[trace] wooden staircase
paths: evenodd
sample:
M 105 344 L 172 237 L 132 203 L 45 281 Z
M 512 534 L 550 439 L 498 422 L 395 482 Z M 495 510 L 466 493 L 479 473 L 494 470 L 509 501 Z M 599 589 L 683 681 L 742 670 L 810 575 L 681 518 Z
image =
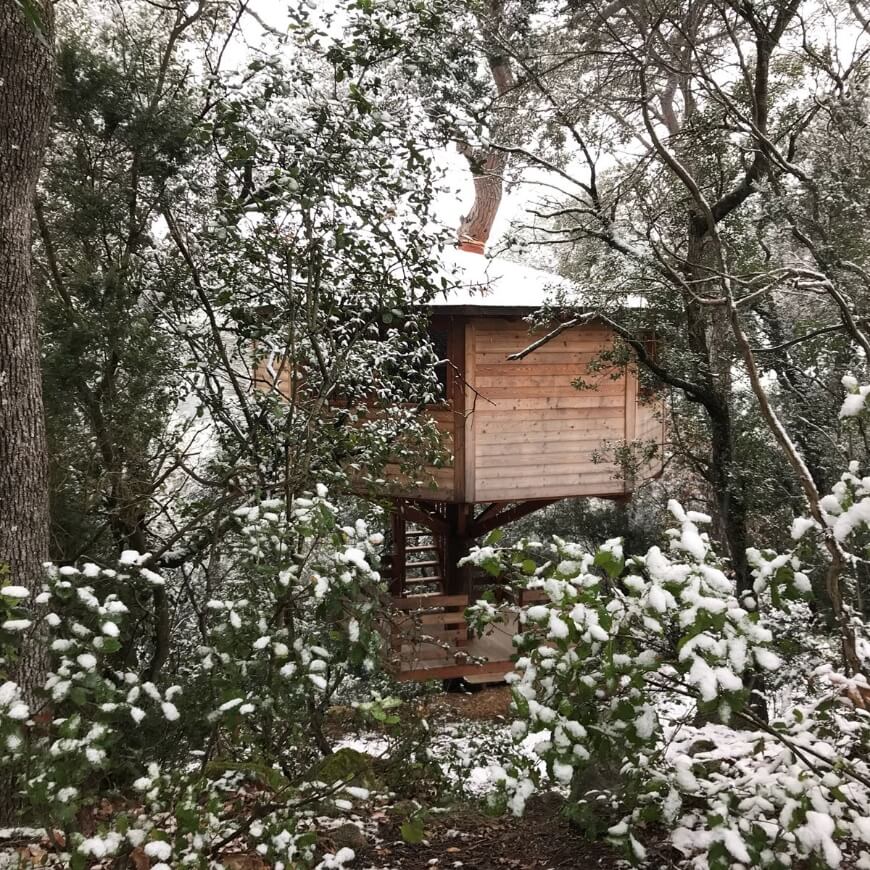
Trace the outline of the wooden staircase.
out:
M 406 556 L 404 586 L 404 594 L 416 596 L 423 595 L 445 595 L 444 564 L 445 556 L 443 542 L 431 531 L 412 525 L 405 533 L 408 545 L 405 549 Z
M 397 676 L 401 679 L 427 679 L 430 671 L 453 666 L 467 657 L 459 651 L 469 643 L 464 611 L 468 604 L 468 596 L 464 594 L 448 594 L 445 568 L 447 556 L 444 537 L 435 530 L 409 519 L 401 509 L 392 518 L 392 551 L 387 557 L 386 574 L 389 578 L 394 615 L 390 629 L 390 646 Z
M 469 678 L 488 675 L 497 680 L 511 669 L 510 657 L 513 653 L 510 640 L 516 627 L 489 631 L 479 638 L 470 636 L 464 610 L 493 582 L 486 574 L 457 564 L 470 545 L 504 516 L 514 517 L 515 509 L 501 511 L 487 509 L 475 515 L 474 506 L 435 504 L 426 505 L 398 499 L 391 523 L 391 539 L 384 574 L 389 578 L 392 609 L 389 625 L 385 626 L 393 672 L 401 680 L 447 679 L 461 676 Z

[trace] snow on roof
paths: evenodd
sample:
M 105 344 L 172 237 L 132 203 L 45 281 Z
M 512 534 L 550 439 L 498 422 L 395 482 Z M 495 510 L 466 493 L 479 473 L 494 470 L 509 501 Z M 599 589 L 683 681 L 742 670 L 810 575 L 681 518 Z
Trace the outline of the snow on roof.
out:
M 446 250 L 443 255 L 445 274 L 458 285 L 444 293 L 440 293 L 430 303 L 433 307 L 516 308 L 537 309 L 560 291 L 576 292 L 577 288 L 568 280 L 544 271 L 500 258 L 491 258 L 478 254 L 452 248 Z
M 501 258 L 492 258 L 450 247 L 442 256 L 446 276 L 458 284 L 449 290 L 438 294 L 429 304 L 436 308 L 456 308 L 485 310 L 511 308 L 534 310 L 562 296 L 579 304 L 584 296 L 582 287 L 559 275 Z M 623 307 L 642 307 L 644 303 L 641 297 L 632 296 L 623 301 Z

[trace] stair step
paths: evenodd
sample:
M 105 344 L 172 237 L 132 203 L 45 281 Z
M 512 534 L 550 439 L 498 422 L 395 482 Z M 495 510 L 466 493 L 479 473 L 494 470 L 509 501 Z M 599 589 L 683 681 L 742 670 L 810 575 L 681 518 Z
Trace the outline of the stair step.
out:
M 419 609 L 425 606 L 445 606 L 442 593 L 438 592 L 424 592 L 422 593 L 415 593 L 410 599 L 406 596 L 393 598 L 393 606 L 400 610 L 412 610 Z M 451 606 L 465 606 L 467 599 L 460 596 L 445 602 Z M 434 598 L 438 600 L 434 603 L 431 603 L 427 600 Z M 420 601 L 424 599 L 428 599 L 425 601 Z

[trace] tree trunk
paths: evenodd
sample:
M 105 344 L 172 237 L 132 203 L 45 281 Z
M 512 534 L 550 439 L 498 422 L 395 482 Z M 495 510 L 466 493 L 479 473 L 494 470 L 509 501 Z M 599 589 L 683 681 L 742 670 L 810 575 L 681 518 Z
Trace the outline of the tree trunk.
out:
M 496 151 L 486 152 L 466 152 L 474 181 L 475 200 L 468 214 L 462 217 L 458 233 L 460 248 L 469 252 L 483 254 L 502 199 L 503 187 L 503 173 L 507 164 L 506 155 Z
M 722 305 L 707 305 L 688 298 L 686 304 L 691 350 L 699 361 L 702 370 L 696 373 L 696 380 L 705 385 L 709 398 L 704 404 L 710 427 L 710 470 L 709 481 L 715 494 L 717 520 L 730 556 L 738 594 L 742 596 L 752 590 L 752 579 L 746 555 L 748 543 L 747 522 L 747 508 L 743 472 L 737 460 L 732 405 L 732 371 L 736 356 L 727 308 Z M 699 222 L 697 215 L 690 212 L 686 278 L 698 298 L 714 298 L 722 295 L 717 275 L 716 242 Z
M 742 472 L 734 454 L 734 438 L 730 407 L 725 403 L 718 409 L 707 408 L 707 413 L 710 420 L 711 442 L 711 481 L 716 497 L 716 506 L 719 522 L 731 560 L 738 595 L 742 596 L 752 590 L 752 579 L 746 553 L 749 542 L 747 528 L 747 509 Z
M 474 253 L 483 254 L 502 199 L 504 181 L 503 177 L 508 161 L 506 152 L 495 149 L 473 149 L 467 145 L 460 145 L 459 150 L 467 158 L 474 181 L 475 200 L 469 213 L 461 218 L 458 234 L 459 248 Z M 482 39 L 487 48 L 487 61 L 498 97 L 503 98 L 511 92 L 515 83 L 509 59 L 499 48 L 499 32 L 504 24 L 504 0 L 489 0 L 487 11 L 477 16 Z M 493 133 L 497 132 L 503 125 L 497 118 L 493 120 Z
M 48 477 L 36 305 L 31 262 L 31 211 L 51 117 L 54 77 L 53 54 L 53 9 L 25 3 L 26 14 L 15 0 L 0 0 L 0 568 L 9 573 L 3 580 L 36 591 L 42 585 L 42 564 L 48 555 Z M 25 699 L 32 705 L 44 683 L 47 667 L 46 646 L 31 636 L 23 645 L 11 676 L 21 685 Z M 16 813 L 18 802 L 12 782 L 0 776 L 0 824 Z

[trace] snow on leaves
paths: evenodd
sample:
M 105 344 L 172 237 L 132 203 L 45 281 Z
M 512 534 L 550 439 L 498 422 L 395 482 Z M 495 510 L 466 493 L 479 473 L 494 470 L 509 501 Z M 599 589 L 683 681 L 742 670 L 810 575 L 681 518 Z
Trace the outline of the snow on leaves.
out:
M 225 794 L 240 785 L 230 774 L 202 777 L 202 761 L 164 767 L 157 760 L 170 754 L 166 741 L 204 729 L 206 734 L 232 727 L 236 744 L 282 763 L 273 776 L 289 777 L 293 763 L 311 764 L 311 711 L 320 710 L 351 669 L 375 669 L 379 643 L 375 622 L 382 585 L 376 566 L 379 535 L 370 533 L 364 521 L 343 527 L 323 485 L 288 505 L 277 499 L 251 503 L 235 511 L 233 528 L 228 532 L 226 558 L 234 573 L 202 612 L 207 635 L 182 670 L 186 692 L 181 683 L 159 684 L 124 664 L 138 641 L 124 598 L 150 595 L 157 584 L 147 555 L 125 550 L 115 567 L 49 567 L 39 609 L 29 616 L 35 630 L 44 631 L 54 664 L 44 689 L 52 710 L 52 722 L 38 722 L 13 681 L 0 684 L 0 764 L 19 763 L 23 752 L 28 751 L 28 799 L 47 818 L 68 819 L 94 798 L 94 785 L 137 764 L 147 772 L 131 782 L 145 804 L 137 818 L 119 817 L 101 835 L 73 837 L 70 866 L 123 854 L 139 846 L 159 867 L 198 863 L 238 820 L 224 818 Z M 312 860 L 314 835 L 292 803 L 282 810 L 264 812 L 255 829 L 258 852 L 278 865 L 292 866 Z M 360 787 L 333 801 L 338 808 L 352 809 L 368 792 Z M 6 613 L 19 615 L 23 597 L 11 594 L 4 597 Z M 330 866 L 342 866 L 349 856 L 337 853 Z M 315 786 L 331 796 L 335 783 Z M 272 743 L 262 726 L 274 722 Z M 4 652 L 14 655 L 14 636 Z
M 515 670 L 510 676 L 517 720 L 512 731 L 517 742 L 537 738 L 534 747 L 542 766 L 518 763 L 498 776 L 506 809 L 521 814 L 530 795 L 548 780 L 569 792 L 573 814 L 593 830 L 605 829 L 635 863 L 644 860 L 647 824 L 658 821 L 671 830 L 671 841 L 692 867 L 786 867 L 809 857 L 833 868 L 841 865 L 844 841 L 867 845 L 870 828 L 870 767 L 865 760 L 870 739 L 870 715 L 850 700 L 843 678 L 826 665 L 814 677 L 825 689 L 769 725 L 755 713 L 750 694 L 756 680 L 781 666 L 774 637 L 755 606 L 761 602 L 786 607 L 809 592 L 809 580 L 797 555 L 749 551 L 756 584 L 752 603 L 740 601 L 703 528 L 711 520 L 672 501 L 668 507 L 678 525 L 668 533 L 668 548 L 653 547 L 643 556 L 625 559 L 619 542 L 609 541 L 595 555 L 557 538 L 549 545 L 522 543 L 504 551 L 488 545 L 474 550 L 468 559 L 494 575 L 506 575 L 517 587 L 543 593 L 545 601 L 520 609 Z M 505 617 L 513 608 L 482 601 L 468 610 L 469 620 L 479 628 Z M 865 493 L 854 467 L 844 477 L 843 493 Z M 692 725 L 696 711 L 723 724 Z M 855 503 L 851 497 L 839 500 L 841 516 Z M 863 851 L 859 866 L 870 866 L 870 851 Z M 868 524 L 864 514 L 854 515 L 855 526 Z M 813 524 L 796 524 L 802 534 Z

